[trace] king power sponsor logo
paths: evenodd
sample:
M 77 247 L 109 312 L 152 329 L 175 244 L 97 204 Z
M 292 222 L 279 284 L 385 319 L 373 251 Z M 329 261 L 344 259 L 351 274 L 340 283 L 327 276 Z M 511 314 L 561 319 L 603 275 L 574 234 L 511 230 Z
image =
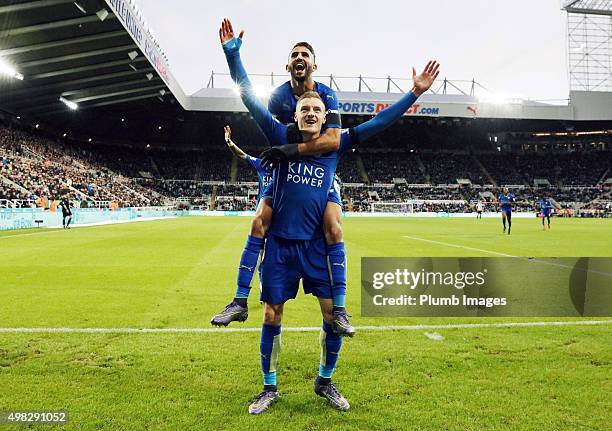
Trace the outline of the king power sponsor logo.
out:
M 391 103 L 360 102 L 345 103 L 339 102 L 339 111 L 342 113 L 374 115 L 391 105 Z M 436 116 L 440 116 L 440 108 L 435 106 L 424 106 L 420 104 L 414 104 L 406 111 L 406 115 L 413 115 Z

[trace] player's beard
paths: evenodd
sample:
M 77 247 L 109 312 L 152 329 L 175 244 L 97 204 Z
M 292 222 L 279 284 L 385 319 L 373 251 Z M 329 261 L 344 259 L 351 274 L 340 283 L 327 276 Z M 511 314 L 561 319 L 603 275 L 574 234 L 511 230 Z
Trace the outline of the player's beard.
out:
M 311 66 L 306 66 L 304 70 L 304 74 L 302 76 L 298 76 L 297 77 L 295 68 L 293 69 L 292 78 L 297 82 L 302 83 L 308 80 L 311 76 L 313 71 Z

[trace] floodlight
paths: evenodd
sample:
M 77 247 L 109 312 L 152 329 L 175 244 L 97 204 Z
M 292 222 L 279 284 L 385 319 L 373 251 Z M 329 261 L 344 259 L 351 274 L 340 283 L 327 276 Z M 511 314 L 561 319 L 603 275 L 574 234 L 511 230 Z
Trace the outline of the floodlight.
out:
M 7 63 L 2 59 L 0 59 L 0 73 L 4 74 L 19 80 L 23 80 L 24 76 L 20 73 L 11 65 Z
M 61 97 L 60 95 L 59 100 L 71 109 L 73 110 L 77 110 L 78 108 L 78 104 L 75 102 L 68 100 L 63 97 Z
M 108 16 L 109 15 L 108 11 L 104 8 L 100 10 L 96 13 L 96 14 L 100 20 L 100 21 L 104 21 Z

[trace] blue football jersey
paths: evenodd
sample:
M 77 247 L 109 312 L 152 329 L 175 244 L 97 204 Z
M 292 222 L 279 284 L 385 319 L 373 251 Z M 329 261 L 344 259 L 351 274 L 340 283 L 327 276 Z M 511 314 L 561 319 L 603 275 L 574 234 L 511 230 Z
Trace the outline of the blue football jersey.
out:
M 304 157 L 298 161 L 281 163 L 274 171 L 272 183 L 273 189 L 273 215 L 269 232 L 274 235 L 291 240 L 309 240 L 323 236 L 322 225 L 324 211 L 327 204 L 329 191 L 332 186 L 339 157 L 346 151 L 389 127 L 402 117 L 418 97 L 412 91 L 405 94 L 397 101 L 382 111 L 373 118 L 350 129 L 342 130 L 339 150 L 317 155 Z M 241 99 L 266 137 L 271 146 L 288 144 L 287 125 L 280 122 L 259 100 L 255 94 L 239 54 L 239 42 L 223 44 L 224 50 L 232 78 L 241 88 Z
M 270 97 L 268 105 L 268 109 L 281 123 L 288 124 L 294 122 L 294 116 L 297 104 L 297 98 L 293 93 L 290 81 L 288 81 L 275 89 Z M 338 100 L 335 91 L 329 87 L 319 82 L 315 82 L 315 91 L 320 95 L 326 106 L 326 122 L 323 128 L 341 128 L 341 122 L 339 113 Z
M 542 211 L 550 211 L 553 207 L 552 201 L 550 199 L 546 198 L 545 199 L 541 199 L 539 203 Z
M 323 236 L 322 223 L 324 213 L 328 200 L 329 191 L 333 184 L 339 157 L 354 145 L 354 140 L 350 131 L 346 129 L 341 132 L 340 150 L 316 156 L 307 156 L 297 161 L 281 163 L 274 172 L 273 181 L 273 216 L 269 232 L 283 238 L 297 240 L 308 240 Z
M 503 194 L 503 193 L 498 196 L 498 200 L 500 203 L 502 208 L 510 208 L 512 203 L 513 202 L 514 202 L 515 197 L 513 193 Z
M 258 204 L 265 189 L 270 183 L 272 179 L 272 173 L 263 168 L 261 163 L 261 159 L 254 157 L 250 155 L 246 155 L 246 160 L 249 165 L 256 171 L 258 178 L 258 189 L 257 202 Z

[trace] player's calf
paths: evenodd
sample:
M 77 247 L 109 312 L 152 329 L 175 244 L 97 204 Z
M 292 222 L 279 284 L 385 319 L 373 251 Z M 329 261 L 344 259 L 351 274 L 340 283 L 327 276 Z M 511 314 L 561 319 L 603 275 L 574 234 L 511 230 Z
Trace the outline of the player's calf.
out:
M 343 336 L 354 336 L 355 330 L 348 320 L 349 315 L 347 314 L 345 306 L 346 286 L 346 252 L 344 242 L 339 242 L 331 245 L 327 245 L 327 250 L 328 270 L 330 275 L 331 289 L 333 308 L 334 331 Z
M 319 368 L 319 374 L 315 381 L 314 386 L 315 393 L 320 396 L 326 398 L 334 408 L 341 410 L 347 410 L 351 407 L 348 402 L 334 385 L 331 380 L 339 357 L 342 344 L 342 337 L 332 330 L 332 325 L 328 323 L 329 317 L 328 309 L 323 301 L 321 303 L 324 319 L 320 333 L 320 340 L 321 354 Z
M 237 288 L 233 301 L 221 312 L 211 318 L 211 324 L 226 326 L 233 321 L 245 321 L 248 317 L 248 307 L 247 303 L 251 288 L 251 284 L 259 261 L 264 249 L 265 239 L 271 220 L 272 211 L 269 199 L 263 198 L 258 205 L 256 216 L 252 219 L 250 234 L 247 239 L 241 258 L 238 269 L 237 282 Z

